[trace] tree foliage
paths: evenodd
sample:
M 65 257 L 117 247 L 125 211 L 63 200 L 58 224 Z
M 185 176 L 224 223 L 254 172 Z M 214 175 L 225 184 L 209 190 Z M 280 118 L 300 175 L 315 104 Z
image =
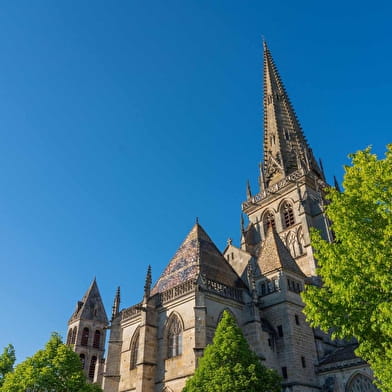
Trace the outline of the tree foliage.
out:
M 39 350 L 36 354 L 17 365 L 14 372 L 8 373 L 0 390 L 0 392 L 49 392 L 97 392 L 102 390 L 98 386 L 87 383 L 81 368 L 81 363 L 77 354 L 72 351 L 69 347 L 63 344 L 58 334 L 53 334 L 43 350 Z
M 16 360 L 14 347 L 10 344 L 8 346 L 4 348 L 3 352 L 0 356 L 0 387 L 1 387 L 4 381 L 6 374 L 12 372 L 15 361 Z
M 392 145 L 388 145 L 386 158 L 380 160 L 372 153 L 370 148 L 351 155 L 352 166 L 346 167 L 343 185 L 344 189 L 343 194 L 332 188 L 327 195 L 331 203 L 327 206 L 327 216 L 331 220 L 335 239 L 333 243 L 325 242 L 317 232 L 312 233 L 312 243 L 319 266 L 318 272 L 324 282 L 322 287 L 310 286 L 302 296 L 306 305 L 304 312 L 313 326 L 317 326 L 326 331 L 332 331 L 335 338 L 357 338 L 359 345 L 356 353 L 370 364 L 378 381 L 378 386 L 384 391 L 392 392 Z
M 240 329 L 236 324 L 234 319 L 229 312 L 225 311 L 221 320 L 217 327 L 212 344 L 207 346 L 203 356 L 200 360 L 195 373 L 187 382 L 183 392 L 241 392 L 245 391 L 250 392 L 280 392 L 281 388 L 280 378 L 276 372 L 263 366 L 255 353 L 251 350 Z

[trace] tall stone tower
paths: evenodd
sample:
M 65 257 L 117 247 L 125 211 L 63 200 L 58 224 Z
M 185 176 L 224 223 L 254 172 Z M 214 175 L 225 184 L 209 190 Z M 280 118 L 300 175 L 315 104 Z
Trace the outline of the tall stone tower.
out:
M 95 278 L 80 302 L 78 300 L 76 308 L 68 323 L 67 344 L 71 346 L 81 359 L 83 369 L 87 379 L 100 384 L 102 380 L 103 363 L 103 359 L 106 336 L 106 329 L 108 325 L 108 320 L 97 284 Z
M 324 213 L 323 189 L 327 186 L 322 168 L 317 163 L 312 151 L 307 142 L 268 48 L 264 42 L 264 96 L 263 100 L 264 114 L 264 161 L 260 165 L 259 192 L 253 196 L 249 186 L 247 194 L 247 199 L 242 205 L 242 210 L 247 216 L 249 220 L 248 226 L 242 230 L 241 249 L 255 255 L 259 252 L 262 241 L 266 238 L 268 227 L 272 227 L 279 235 L 305 276 L 313 279 L 316 275 L 316 264 L 310 244 L 309 231 L 311 226 L 321 231 L 324 238 L 329 239 L 330 235 L 327 219 Z
M 327 185 L 325 181 L 323 170 L 316 161 L 303 133 L 267 45 L 264 42 L 264 96 L 263 100 L 264 118 L 264 160 L 260 165 L 259 190 L 254 196 L 248 183 L 247 199 L 242 205 L 242 211 L 248 219 L 247 225 L 241 218 L 241 244 L 239 249 L 230 242 L 225 250 L 224 255 L 236 271 L 256 294 L 256 300 L 264 330 L 269 333 L 268 344 L 262 349 L 267 365 L 278 370 L 284 379 L 284 386 L 289 387 L 291 391 L 314 391 L 318 388 L 315 366 L 329 339 L 325 336 L 316 337 L 312 329 L 306 322 L 302 310 L 304 305 L 299 294 L 304 288 L 305 283 L 317 283 L 316 264 L 310 244 L 310 227 L 320 229 L 324 238 L 328 239 L 330 235 L 328 224 L 324 211 L 324 189 Z

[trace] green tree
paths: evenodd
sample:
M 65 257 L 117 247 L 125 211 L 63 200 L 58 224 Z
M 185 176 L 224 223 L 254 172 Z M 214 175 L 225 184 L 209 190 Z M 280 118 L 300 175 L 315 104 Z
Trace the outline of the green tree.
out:
M 240 329 L 236 324 L 234 319 L 229 312 L 225 311 L 221 320 L 217 327 L 212 344 L 207 346 L 201 359 L 194 375 L 188 379 L 183 392 L 241 392 L 245 391 L 250 392 L 281 392 L 281 380 L 276 372 L 263 366 L 255 353 L 251 350 Z
M 392 392 L 392 144 L 388 146 L 385 159 L 378 159 L 369 148 L 351 155 L 352 166 L 346 167 L 343 185 L 344 189 L 342 193 L 332 189 L 327 193 L 330 203 L 327 207 L 327 216 L 331 220 L 335 239 L 333 243 L 325 242 L 317 232 L 312 232 L 312 243 L 319 266 L 318 272 L 324 282 L 322 287 L 311 286 L 304 292 L 302 297 L 306 305 L 304 312 L 312 325 L 333 333 L 333 338 L 356 338 L 359 344 L 356 353 L 370 364 L 377 379 L 378 386 L 384 391 Z
M 12 373 L 8 373 L 0 390 L 0 392 L 23 392 L 27 391 L 32 392 L 97 392 L 102 390 L 98 386 L 87 383 L 86 379 L 82 371 L 79 357 L 67 346 L 63 344 L 58 334 L 53 334 L 43 350 L 40 350 L 34 355 L 18 365 Z
M 0 387 L 1 387 L 4 381 L 6 374 L 12 372 L 15 361 L 16 360 L 14 347 L 10 344 L 8 346 L 4 348 L 3 352 L 0 356 Z

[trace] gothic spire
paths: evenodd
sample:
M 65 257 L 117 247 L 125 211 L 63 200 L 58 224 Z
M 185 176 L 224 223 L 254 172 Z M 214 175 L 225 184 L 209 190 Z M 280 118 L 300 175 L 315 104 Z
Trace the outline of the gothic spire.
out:
M 118 285 L 117 289 L 113 304 L 112 309 L 112 320 L 119 314 L 120 302 L 121 302 L 120 293 L 120 288 Z
M 290 174 L 301 168 L 307 171 L 311 171 L 322 179 L 323 175 L 313 155 L 312 151 L 309 147 L 300 125 L 266 43 L 263 41 L 264 51 L 264 97 L 263 101 L 264 115 L 264 157 L 263 174 L 266 187 L 271 186 Z

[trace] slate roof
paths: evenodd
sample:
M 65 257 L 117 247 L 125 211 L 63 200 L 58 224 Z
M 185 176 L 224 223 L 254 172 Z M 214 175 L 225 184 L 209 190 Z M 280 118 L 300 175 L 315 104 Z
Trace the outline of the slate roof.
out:
M 186 281 L 192 279 L 196 279 L 200 273 L 209 279 L 219 282 L 231 287 L 244 287 L 243 283 L 234 270 L 221 253 L 200 224 L 196 223 L 191 230 L 171 260 L 151 291 L 151 295 L 165 291 Z
M 261 273 L 264 274 L 278 270 L 284 270 L 292 272 L 303 277 L 304 275 L 277 233 L 276 230 L 269 227 L 265 240 L 262 246 L 257 260 Z
M 319 364 L 320 366 L 337 362 L 345 361 L 354 359 L 359 358 L 355 355 L 354 351 L 358 346 L 358 344 L 354 343 L 356 344 L 351 344 L 341 347 L 338 348 L 330 354 L 325 357 L 321 360 Z
M 81 301 L 78 301 L 76 309 L 71 318 L 69 322 L 80 319 L 87 320 L 97 320 L 108 324 L 108 320 L 95 277 L 89 288 L 86 292 Z

